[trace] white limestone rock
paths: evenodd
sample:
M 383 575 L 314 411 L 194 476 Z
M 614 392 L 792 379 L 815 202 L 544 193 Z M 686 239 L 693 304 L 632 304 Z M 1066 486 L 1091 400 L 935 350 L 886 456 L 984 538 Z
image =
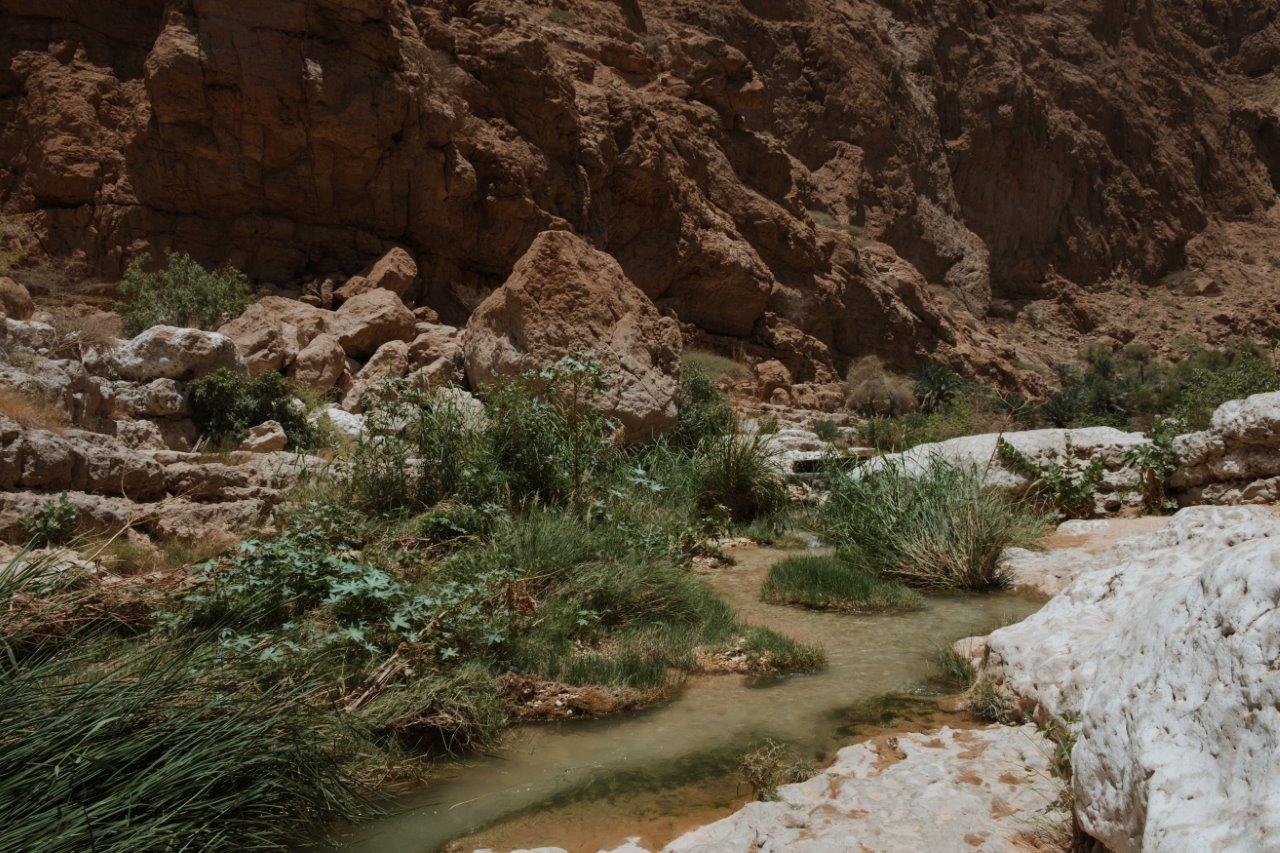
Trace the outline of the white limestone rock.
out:
M 231 338 L 216 332 L 173 326 L 155 326 L 144 331 L 134 338 L 107 349 L 89 351 L 85 357 L 85 365 L 91 372 L 137 382 L 146 382 L 161 378 L 180 380 L 200 378 L 221 368 L 228 368 L 240 374 L 248 372 L 244 362 Z
M 1018 696 L 1061 721 L 1078 725 L 1079 736 L 1072 754 L 1077 815 L 1086 831 L 1113 850 L 1266 850 L 1280 834 L 1280 632 L 1280 517 L 1271 509 L 1255 507 L 1197 507 L 1184 509 L 1155 533 L 1123 540 L 1085 565 L 1070 586 L 1030 618 L 987 637 L 985 669 Z
M 834 765 L 809 780 L 780 788 L 777 802 L 752 802 L 727 818 L 685 834 L 664 848 L 671 853 L 747 853 L 751 851 L 865 851 L 950 850 L 1001 851 L 1012 849 L 1042 821 L 1065 822 L 1068 817 L 1054 806 L 1063 788 L 1050 769 L 1051 744 L 1032 725 L 1019 727 L 989 726 L 985 728 L 885 736 L 840 750 Z

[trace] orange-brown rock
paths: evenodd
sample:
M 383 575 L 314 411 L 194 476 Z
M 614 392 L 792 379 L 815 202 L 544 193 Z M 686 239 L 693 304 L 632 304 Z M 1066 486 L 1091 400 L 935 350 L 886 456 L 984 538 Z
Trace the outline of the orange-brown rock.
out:
M 9 277 L 0 276 L 0 315 L 15 320 L 28 320 L 33 316 L 35 306 L 27 289 Z
M 396 247 L 381 258 L 368 270 L 350 279 L 347 283 L 337 290 L 335 295 L 342 300 L 346 300 L 360 293 L 381 288 L 388 290 L 407 301 L 411 300 L 416 289 L 418 277 L 418 267 L 412 256 L 405 249 Z
M 384 344 L 390 341 L 411 341 L 415 332 L 415 318 L 399 297 L 390 291 L 379 289 L 358 294 L 345 302 L 333 315 L 329 329 L 347 354 L 358 358 L 371 355 Z
M 1280 180 L 1280 29 L 1270 0 L 1205 0 L 1197 3 L 1060 0 L 1027 3 L 980 0 L 641 0 L 558 0 L 555 12 L 532 0 L 313 0 L 302 2 L 111 0 L 83 3 L 0 0 L 0 205 L 34 228 L 42 248 L 112 277 L 139 251 L 187 250 L 208 264 L 230 263 L 272 284 L 345 281 L 399 247 L 420 271 L 403 296 L 457 325 L 506 278 L 542 230 L 570 229 L 613 258 L 644 293 L 695 331 L 740 341 L 754 360 L 778 358 L 799 382 L 828 383 L 850 359 L 872 352 L 901 367 L 927 356 L 1008 385 L 1034 385 L 1038 370 L 1090 338 L 1129 332 L 1106 317 L 1150 316 L 1138 335 L 1158 344 L 1186 330 L 1208 340 L 1275 329 L 1280 228 L 1275 211 Z M 1188 294 L 1165 292 L 1186 279 Z
M 539 235 L 515 267 L 510 278 L 475 310 L 465 328 L 463 348 L 466 372 L 472 388 L 479 390 L 499 379 L 546 367 L 573 353 L 589 353 L 608 376 L 609 387 L 600 400 L 601 409 L 619 420 L 629 440 L 644 439 L 674 426 L 679 383 L 681 340 L 676 322 L 660 316 L 650 300 L 628 279 L 616 261 L 567 231 L 548 231 Z

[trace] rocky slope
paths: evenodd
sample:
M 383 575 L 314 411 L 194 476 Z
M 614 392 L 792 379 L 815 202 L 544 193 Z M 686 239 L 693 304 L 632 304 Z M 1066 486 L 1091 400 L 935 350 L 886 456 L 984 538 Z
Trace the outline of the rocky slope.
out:
M 400 246 L 422 271 L 406 301 L 432 307 L 458 325 L 511 273 L 539 232 L 571 229 L 617 260 L 628 278 L 693 337 L 781 360 L 799 384 L 825 381 L 851 357 L 874 351 L 902 366 L 927 355 L 1013 386 L 1044 384 L 1043 365 L 1089 336 L 1146 337 L 1165 345 L 1180 330 L 1208 339 L 1273 330 L 1280 224 L 1274 207 L 1280 176 L 1280 19 L 1273 4 L 1254 0 L 1140 3 L 1066 0 L 748 0 L 320 0 L 251 4 L 215 0 L 73 3 L 0 0 L 0 202 L 17 224 L 5 231 L 21 250 L 75 259 L 84 272 L 112 278 L 141 250 L 186 249 L 207 263 L 231 262 L 265 283 L 322 292 Z M 1149 321 L 1138 331 L 1122 318 L 1137 307 Z

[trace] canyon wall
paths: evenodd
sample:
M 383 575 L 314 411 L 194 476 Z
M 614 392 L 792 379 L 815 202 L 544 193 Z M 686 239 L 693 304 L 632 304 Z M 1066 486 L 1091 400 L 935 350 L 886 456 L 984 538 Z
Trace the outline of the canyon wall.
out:
M 281 0 L 267 4 L 217 0 L 0 0 L 0 206 L 30 226 L 41 255 L 72 259 L 85 274 L 114 278 L 137 253 L 184 249 L 207 263 L 232 263 L 263 283 L 298 288 L 322 276 L 355 272 L 395 245 L 410 251 L 421 269 L 419 301 L 458 324 L 503 280 L 542 230 L 571 229 L 607 254 L 694 341 L 781 359 L 798 382 L 829 381 L 851 358 L 871 351 L 904 368 L 926 356 L 1012 387 L 1035 388 L 1062 349 L 1094 335 L 1131 339 L 1135 307 L 1165 341 L 1182 328 L 1203 336 L 1277 331 L 1280 267 L 1280 13 L 1265 0 L 559 0 Z

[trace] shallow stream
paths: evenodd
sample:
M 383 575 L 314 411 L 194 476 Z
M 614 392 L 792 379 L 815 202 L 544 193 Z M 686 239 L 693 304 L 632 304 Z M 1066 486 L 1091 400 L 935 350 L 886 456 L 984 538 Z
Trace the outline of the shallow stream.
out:
M 847 710 L 888 694 L 918 691 L 929 676 L 929 653 L 955 638 L 982 633 L 1023 618 L 1040 605 L 1015 594 L 933 597 L 922 612 L 864 617 L 764 604 L 757 595 L 769 566 L 790 552 L 748 545 L 731 552 L 738 564 L 714 571 L 706 577 L 746 622 L 764 625 L 826 650 L 829 666 L 821 673 L 762 682 L 733 675 L 697 677 L 670 703 L 628 716 L 523 727 L 511 733 L 501 753 L 460 762 L 427 790 L 400 800 L 395 814 L 360 827 L 344 849 L 366 853 L 426 853 L 447 847 L 467 850 L 487 846 L 502 849 L 551 845 L 590 852 L 637 836 L 646 846 L 659 846 L 685 830 L 720 817 L 748 798 L 734 771 L 739 757 L 765 737 L 786 741 L 821 765 L 836 745 L 849 740 Z

